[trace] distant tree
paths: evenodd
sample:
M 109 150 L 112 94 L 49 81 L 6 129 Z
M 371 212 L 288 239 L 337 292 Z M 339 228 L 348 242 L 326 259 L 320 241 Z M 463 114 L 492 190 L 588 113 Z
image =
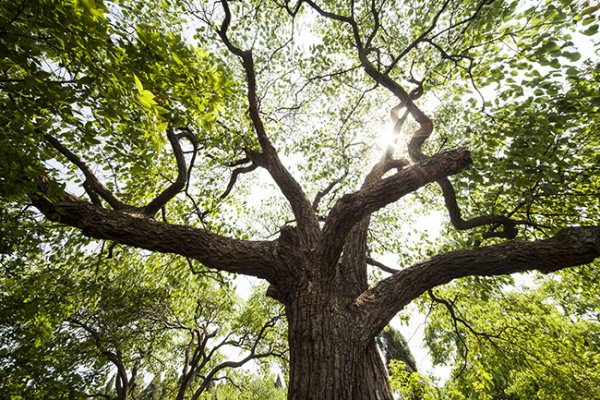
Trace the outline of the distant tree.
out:
M 233 375 L 233 370 L 266 357 L 284 357 L 286 352 L 278 307 L 272 302 L 255 295 L 245 303 L 238 300 L 225 282 L 218 284 L 207 279 L 179 279 L 189 273 L 189 265 L 160 254 L 141 259 L 129 250 L 115 252 L 110 260 L 88 257 L 72 248 L 69 257 L 54 253 L 46 253 L 52 260 L 51 264 L 40 262 L 19 270 L 19 275 L 3 279 L 3 290 L 0 294 L 0 337 L 7 347 L 3 349 L 0 370 L 0 392 L 9 398 L 58 398 L 81 399 L 95 396 L 123 400 L 130 398 L 198 398 L 216 383 Z M 152 383 L 146 388 L 144 381 L 149 379 Z
M 393 399 L 392 390 L 374 339 L 397 313 L 424 293 L 459 278 L 502 275 L 533 270 L 548 273 L 593 262 L 600 255 L 598 125 L 598 60 L 583 60 L 572 42 L 585 36 L 598 43 L 598 7 L 585 1 L 550 0 L 531 4 L 514 0 L 368 1 L 257 0 L 233 1 L 37 0 L 0 3 L 0 127 L 0 190 L 2 205 L 3 293 L 11 293 L 10 280 L 28 270 L 32 254 L 75 254 L 71 242 L 47 241 L 45 218 L 56 232 L 66 232 L 86 255 L 92 252 L 85 237 L 108 242 L 107 246 L 139 258 L 162 252 L 190 260 L 192 267 L 253 276 L 269 282 L 267 294 L 283 304 L 288 323 L 289 365 L 288 399 Z M 419 237 L 416 216 L 445 210 L 441 237 L 432 242 Z M 397 254 L 401 264 L 396 271 L 376 260 L 383 251 Z M 39 312 L 41 320 L 22 321 L 26 328 L 38 325 L 43 335 L 53 312 Z M 11 337 L 3 338 L 2 351 L 10 357 L 20 350 Z M 380 134 L 390 115 L 393 127 L 385 144 Z M 88 369 L 74 368 L 66 376 L 74 382 Z M 124 264 L 122 268 L 143 281 L 145 273 Z M 41 360 L 34 367 L 48 370 L 51 360 Z M 369 273 L 369 265 L 391 274 Z M 20 382 L 25 391 L 32 385 L 26 377 Z M 61 385 L 65 399 L 72 385 Z M 46 380 L 49 388 L 61 382 Z M 33 346 L 29 354 L 42 356 Z
M 284 400 L 286 396 L 285 388 L 277 385 L 277 378 L 272 374 L 266 371 L 258 371 L 254 376 L 246 375 L 239 384 L 234 384 L 226 383 L 220 384 L 210 393 L 215 397 L 209 397 L 217 400 L 260 400 L 264 399 L 275 400 Z
M 388 369 L 391 361 L 394 360 L 402 361 L 411 372 L 416 372 L 417 368 L 415 360 L 405 339 L 399 331 L 389 326 L 383 329 L 377 338 L 379 347 L 382 351 L 384 360 Z
M 538 287 L 529 293 L 506 289 L 507 282 L 491 285 L 487 289 L 480 287 L 479 293 L 487 293 L 479 297 L 467 296 L 476 284 L 467 282 L 446 287 L 443 294 L 433 294 L 435 305 L 432 311 L 427 337 L 437 362 L 452 359 L 455 366 L 451 377 L 445 385 L 444 392 L 449 399 L 598 399 L 597 388 L 600 384 L 600 331 L 598 302 L 591 308 L 585 305 L 589 294 L 598 292 L 600 281 L 595 270 L 591 275 L 578 268 L 555 279 L 541 277 L 537 283 Z M 587 281 L 585 286 L 581 286 L 580 276 L 573 280 L 575 274 L 584 275 Z M 564 302 L 565 295 L 569 297 L 569 302 Z M 452 302 L 444 297 L 453 296 Z

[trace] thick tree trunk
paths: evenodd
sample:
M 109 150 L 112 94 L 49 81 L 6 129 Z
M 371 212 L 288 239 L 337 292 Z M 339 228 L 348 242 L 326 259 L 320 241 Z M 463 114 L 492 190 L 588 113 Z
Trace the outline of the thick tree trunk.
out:
M 373 339 L 366 343 L 360 340 L 361 330 L 354 321 L 348 305 L 339 303 L 337 299 L 309 290 L 286 307 L 289 326 L 290 366 L 290 375 L 288 400 L 389 400 L 393 399 L 383 362 Z

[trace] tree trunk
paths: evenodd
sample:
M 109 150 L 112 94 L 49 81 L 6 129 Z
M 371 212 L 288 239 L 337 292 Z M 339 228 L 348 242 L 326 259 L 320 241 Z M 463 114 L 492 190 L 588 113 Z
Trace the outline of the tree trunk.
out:
M 357 324 L 352 314 L 350 304 L 345 304 L 331 294 L 319 294 L 309 288 L 307 292 L 287 305 L 286 310 L 289 326 L 288 338 L 290 349 L 290 378 L 288 392 L 288 400 L 389 400 L 393 398 L 382 359 L 373 338 L 366 343 L 360 337 L 360 333 L 364 331 Z

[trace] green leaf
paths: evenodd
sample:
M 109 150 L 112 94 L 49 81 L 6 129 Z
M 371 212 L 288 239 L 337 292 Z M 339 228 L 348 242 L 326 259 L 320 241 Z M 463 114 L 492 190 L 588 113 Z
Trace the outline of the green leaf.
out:
M 133 73 L 135 85 L 138 91 L 138 92 L 143 93 L 144 91 L 143 85 L 142 84 L 140 80 L 135 73 L 134 75 Z
M 168 127 L 169 123 L 168 122 L 164 122 L 159 124 L 156 126 L 157 131 L 161 132 L 162 131 L 166 131 L 166 130 Z
M 581 54 L 577 52 L 564 52 L 563 51 L 562 56 L 568 59 L 573 62 L 575 62 L 581 59 Z
M 587 36 L 592 36 L 598 33 L 600 25 L 596 24 L 594 25 L 592 25 L 588 28 L 585 30 L 581 33 Z

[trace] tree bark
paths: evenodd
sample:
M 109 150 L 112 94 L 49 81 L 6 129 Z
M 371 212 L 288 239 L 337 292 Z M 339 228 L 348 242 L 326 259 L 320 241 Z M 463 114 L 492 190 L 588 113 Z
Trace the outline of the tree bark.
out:
M 327 216 L 321 235 L 318 251 L 325 264 L 323 268 L 332 269 L 337 261 L 348 236 L 353 227 L 366 217 L 424 186 L 441 178 L 459 173 L 465 168 L 472 163 L 471 155 L 467 149 L 456 149 L 440 153 L 429 159 L 401 170 L 391 176 L 365 186 L 356 192 L 342 196 L 336 203 Z
M 373 339 L 395 314 L 426 290 L 464 276 L 477 275 L 499 275 L 536 269 L 546 273 L 572 266 L 588 263 L 600 256 L 600 227 L 565 228 L 550 239 L 530 242 L 515 241 L 492 246 L 443 253 L 399 271 L 367 289 L 364 251 L 366 226 L 351 224 L 357 233 L 347 235 L 342 242 L 347 246 L 341 259 L 335 268 L 331 270 L 328 252 L 311 246 L 299 228 L 287 227 L 277 240 L 270 242 L 234 240 L 197 228 L 167 224 L 126 211 L 108 210 L 65 194 L 61 201 L 53 202 L 43 195 L 32 195 L 32 201 L 48 218 L 80 229 L 84 234 L 150 250 L 179 254 L 198 259 L 214 268 L 232 272 L 250 274 L 267 279 L 274 287 L 280 301 L 285 304 L 289 327 L 290 377 L 288 398 L 293 400 L 362 399 L 389 400 L 393 398 L 382 359 Z M 377 209 L 385 203 L 386 192 L 381 188 L 388 187 L 394 198 L 406 188 L 394 189 L 396 177 L 417 176 L 412 168 L 368 186 L 349 196 L 337 210 L 343 210 L 349 206 L 357 214 L 364 215 L 364 224 L 368 224 L 369 211 L 365 212 L 360 208 Z M 421 172 L 435 170 L 429 162 L 417 165 Z M 427 179 L 414 179 L 414 186 L 419 187 L 433 177 L 426 173 Z M 344 222 L 331 220 L 331 226 L 343 226 Z M 412 183 L 413 179 L 402 179 L 401 183 Z M 339 218 L 349 217 L 345 212 L 340 212 Z
M 365 341 L 379 333 L 391 318 L 413 300 L 428 290 L 462 277 L 471 276 L 495 276 L 537 270 L 543 273 L 550 273 L 569 267 L 591 263 L 600 256 L 600 227 L 574 227 L 562 229 L 549 239 L 529 242 L 523 241 L 516 241 L 471 249 L 442 253 L 397 272 L 361 294 L 356 301 L 356 306 L 364 313 L 367 320 L 363 325 L 369 328 L 364 332 Z
M 274 280 L 279 272 L 275 267 L 276 243 L 271 241 L 251 241 L 239 240 L 219 235 L 206 230 L 189 226 L 170 224 L 158 221 L 132 210 L 110 210 L 81 200 L 65 192 L 61 193 L 62 201 L 52 201 L 48 199 L 46 183 L 41 182 L 40 193 L 31 196 L 32 202 L 49 220 L 78 228 L 85 236 L 113 241 L 117 243 L 158 252 L 176 254 L 195 259 L 212 268 L 229 272 L 250 275 L 269 280 Z
M 383 362 L 373 339 L 366 343 L 360 341 L 360 328 L 356 325 L 358 321 L 349 304 L 340 301 L 337 296 L 332 296 L 313 287 L 300 295 L 286 307 L 289 330 L 288 335 L 290 354 L 290 377 L 288 391 L 288 400 L 338 400 L 342 399 L 363 400 L 391 400 L 393 397 Z

